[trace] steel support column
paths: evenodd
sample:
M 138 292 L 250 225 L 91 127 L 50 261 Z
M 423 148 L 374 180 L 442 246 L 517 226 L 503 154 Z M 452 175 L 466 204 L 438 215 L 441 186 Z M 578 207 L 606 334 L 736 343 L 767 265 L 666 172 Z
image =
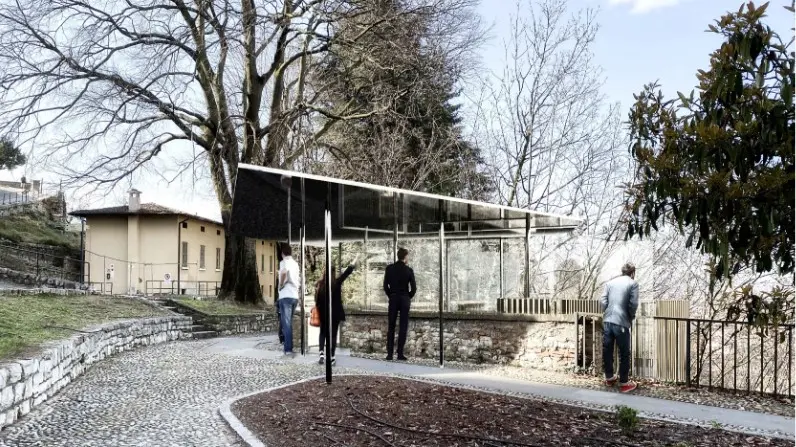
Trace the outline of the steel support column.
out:
M 531 227 L 530 216 L 526 216 L 525 249 L 525 254 L 524 261 L 525 271 L 524 294 L 524 298 L 530 298 L 531 281 L 530 274 L 531 274 L 530 269 L 530 243 Z
M 331 269 L 332 265 L 331 248 L 332 229 L 331 222 L 331 186 L 328 186 L 326 203 L 325 208 L 325 262 L 326 274 L 325 285 L 327 304 L 327 319 L 325 353 L 325 375 L 327 384 L 332 384 L 332 352 L 331 348 L 332 344 L 332 311 L 333 307 L 332 302 L 332 278 Z
M 306 354 L 306 348 L 307 344 L 306 335 L 306 321 L 305 310 L 306 284 L 305 265 L 306 243 L 306 231 L 305 208 L 305 182 L 303 176 L 300 183 L 301 205 L 300 245 L 301 260 L 300 271 L 300 278 L 301 284 L 299 292 L 300 296 L 299 303 L 301 307 L 300 312 L 301 322 L 300 326 L 301 334 L 301 346 L 300 351 L 302 356 Z
M 440 368 L 444 367 L 444 340 L 443 331 L 444 327 L 443 320 L 443 305 L 445 290 L 444 271 L 445 251 L 446 243 L 445 245 L 444 223 L 440 221 L 439 234 L 439 360 Z M 440 208 L 443 206 L 440 202 Z

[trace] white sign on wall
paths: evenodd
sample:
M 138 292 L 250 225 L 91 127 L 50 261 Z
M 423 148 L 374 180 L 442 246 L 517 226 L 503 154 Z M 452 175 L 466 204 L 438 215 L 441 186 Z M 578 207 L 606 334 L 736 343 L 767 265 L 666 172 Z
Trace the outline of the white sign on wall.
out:
M 165 273 L 164 276 L 164 281 L 166 284 L 170 284 L 171 282 L 171 277 L 170 273 Z

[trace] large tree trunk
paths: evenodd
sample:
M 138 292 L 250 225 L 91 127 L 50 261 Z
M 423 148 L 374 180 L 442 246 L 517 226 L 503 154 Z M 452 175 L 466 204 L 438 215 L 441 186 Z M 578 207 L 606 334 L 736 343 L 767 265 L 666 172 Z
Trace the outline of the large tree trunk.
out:
M 232 299 L 236 301 L 255 304 L 262 302 L 262 291 L 260 287 L 256 261 L 255 240 L 225 231 L 225 256 L 221 287 L 218 299 Z M 229 212 L 223 217 L 225 228 L 229 228 Z

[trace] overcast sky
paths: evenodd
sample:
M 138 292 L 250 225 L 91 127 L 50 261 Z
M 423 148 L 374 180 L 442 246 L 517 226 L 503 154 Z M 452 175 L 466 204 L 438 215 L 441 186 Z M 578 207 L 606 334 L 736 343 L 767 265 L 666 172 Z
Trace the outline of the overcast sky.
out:
M 598 8 L 600 29 L 594 49 L 596 64 L 603 68 L 606 83 L 603 91 L 611 102 L 620 102 L 625 116 L 632 101 L 632 94 L 639 92 L 645 83 L 658 80 L 667 95 L 674 95 L 676 91 L 690 92 L 696 84 L 695 74 L 698 69 L 707 67 L 710 53 L 720 45 L 719 36 L 705 32 L 708 25 L 728 10 L 736 10 L 742 2 L 734 0 L 570 0 L 571 9 Z M 142 202 L 153 202 L 209 217 L 218 218 L 219 214 L 215 196 L 209 184 L 196 182 L 190 172 L 169 186 L 164 180 L 152 177 L 137 179 L 134 186 L 142 192 Z M 502 47 L 510 15 L 516 10 L 516 2 L 512 0 L 483 0 L 480 12 L 487 23 L 492 25 L 491 40 L 483 47 L 481 54 L 484 67 L 495 72 L 502 70 Z M 785 1 L 774 0 L 769 8 L 768 23 L 783 36 L 791 36 L 794 17 L 783 8 Z M 93 207 L 118 205 L 125 202 L 129 183 L 118 187 L 112 194 L 75 198 L 71 204 Z M 0 172 L 0 179 L 18 179 L 24 174 L 31 178 L 43 178 L 50 181 L 58 181 L 35 166 L 28 166 L 12 172 Z

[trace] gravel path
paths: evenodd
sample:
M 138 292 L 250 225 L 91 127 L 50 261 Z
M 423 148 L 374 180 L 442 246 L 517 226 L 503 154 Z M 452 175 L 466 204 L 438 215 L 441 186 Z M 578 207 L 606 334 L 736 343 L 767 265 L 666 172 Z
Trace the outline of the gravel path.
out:
M 640 386 L 633 394 L 637 395 L 737 410 L 794 417 L 794 400 L 786 398 L 776 398 L 754 394 L 747 395 L 743 393 L 736 394 L 726 391 L 710 391 L 705 387 L 697 389 L 651 382 L 639 380 Z M 605 391 L 610 391 L 595 377 L 507 366 L 480 366 L 455 362 L 445 362 L 452 368 L 477 371 L 491 376 L 525 380 L 537 383 L 544 383 Z M 408 363 L 429 366 L 438 366 L 438 361 L 425 359 L 409 359 Z M 372 359 L 382 359 L 383 355 L 356 354 L 357 357 Z
M 244 446 L 217 413 L 218 407 L 227 399 L 243 394 L 319 375 L 319 368 L 274 360 L 256 359 L 202 352 L 203 348 L 213 344 L 213 340 L 178 342 L 141 349 L 114 356 L 96 365 L 50 400 L 14 425 L 0 433 L 0 446 L 67 446 L 71 447 L 110 446 Z

